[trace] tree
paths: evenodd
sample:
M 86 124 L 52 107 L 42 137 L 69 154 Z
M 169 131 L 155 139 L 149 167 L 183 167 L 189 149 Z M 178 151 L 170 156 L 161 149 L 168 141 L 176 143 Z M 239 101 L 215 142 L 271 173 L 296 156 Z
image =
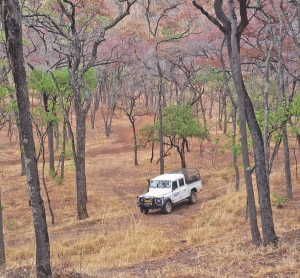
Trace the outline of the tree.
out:
M 1 267 L 6 264 L 5 263 L 6 259 L 5 258 L 5 246 L 4 242 L 3 225 L 3 219 L 2 212 L 2 208 L 1 191 L 0 193 L 0 267 Z
M 138 78 L 138 72 L 132 67 L 128 66 L 126 70 L 128 71 L 125 77 L 123 83 L 123 89 L 124 91 L 122 97 L 120 97 L 120 101 L 118 107 L 126 115 L 129 120 L 131 124 L 133 134 L 134 152 L 134 163 L 136 167 L 138 164 L 137 154 L 138 150 L 138 144 L 135 121 L 137 117 L 143 116 L 147 114 L 147 109 L 138 105 L 138 101 L 142 95 L 142 89 L 141 91 L 143 81 L 143 77 Z
M 110 50 L 108 57 L 104 58 L 98 53 L 100 45 L 106 41 L 107 31 L 114 27 L 128 15 L 131 7 L 137 0 L 117 0 L 114 4 L 110 3 L 103 3 L 103 5 L 93 1 L 87 7 L 83 1 L 75 2 L 66 0 L 57 0 L 55 5 L 51 2 L 39 4 L 35 8 L 27 5 L 28 13 L 28 26 L 37 29 L 43 38 L 46 31 L 47 33 L 47 40 L 51 42 L 52 50 L 57 54 L 51 59 L 56 58 L 54 62 L 56 66 L 68 68 L 70 84 L 72 88 L 74 96 L 74 104 L 76 119 L 76 148 L 73 148 L 73 155 L 75 164 L 76 172 L 77 210 L 77 219 L 82 220 L 88 217 L 87 206 L 87 189 L 85 165 L 86 122 L 86 118 L 91 104 L 91 94 L 84 76 L 91 68 L 99 65 L 108 63 L 111 58 L 112 53 Z
M 41 116 L 41 120 L 45 118 L 46 124 L 47 135 L 48 141 L 49 165 L 49 169 L 50 173 L 54 174 L 55 170 L 54 157 L 54 141 L 53 143 L 54 136 L 53 127 L 56 120 L 56 116 L 55 109 L 57 105 L 57 94 L 55 86 L 50 74 L 49 74 L 37 69 L 33 69 L 30 73 L 29 78 L 29 88 L 36 89 L 38 90 L 38 93 L 40 93 L 44 109 L 44 114 L 43 112 Z
M 98 82 L 97 91 L 95 95 L 94 107 L 96 108 L 101 99 L 102 104 L 100 108 L 105 127 L 105 133 L 108 138 L 111 132 L 113 116 L 119 99 L 122 93 L 122 89 L 124 76 L 123 72 L 124 68 L 124 64 L 116 62 L 112 66 L 107 64 L 106 68 L 101 71 L 98 76 Z
M 188 138 L 193 138 L 201 139 L 208 138 L 208 131 L 206 127 L 202 127 L 198 120 L 193 116 L 192 111 L 192 107 L 189 105 L 184 103 L 180 105 L 170 105 L 163 109 L 163 136 L 168 138 L 168 142 L 165 142 L 165 144 L 169 145 L 173 148 L 176 148 L 181 160 L 181 167 L 186 169 L 185 150 L 185 146 L 186 148 Z
M 187 143 L 188 138 L 207 139 L 209 136 L 208 130 L 200 124 L 198 120 L 193 115 L 191 106 L 185 103 L 181 103 L 183 104 L 177 105 L 171 104 L 163 109 L 162 114 L 162 130 L 163 138 L 167 139 L 162 143 L 169 147 L 166 156 L 169 150 L 175 148 L 179 154 L 182 168 L 186 168 L 187 164 L 185 158 L 185 150 Z M 140 133 L 142 137 L 141 140 L 142 142 L 157 141 L 159 140 L 159 126 L 157 122 L 152 125 L 146 125 L 142 127 Z M 148 138 L 152 138 L 151 140 Z
M 263 137 L 259 126 L 256 119 L 252 102 L 246 90 L 242 74 L 240 53 L 241 45 L 240 43 L 243 32 L 249 23 L 247 11 L 248 6 L 248 2 L 245 0 L 240 1 L 236 7 L 232 0 L 228 0 L 228 6 L 225 10 L 224 4 L 222 0 L 214 0 L 214 8 L 216 17 L 212 16 L 197 2 L 193 1 L 194 6 L 200 10 L 207 18 L 219 28 L 224 35 L 227 47 L 228 56 L 230 61 L 231 70 L 235 88 L 238 98 L 242 152 L 244 168 L 244 172 L 246 183 L 248 198 L 248 203 L 250 218 L 250 225 L 252 236 L 252 242 L 256 245 L 261 245 L 261 239 L 257 223 L 257 219 L 251 174 L 251 171 L 248 154 L 246 124 L 247 121 L 251 135 L 254 147 L 255 170 L 259 197 L 260 210 L 262 222 L 262 229 L 265 244 L 277 243 L 278 240 L 275 233 L 270 198 L 270 192 L 266 168 Z M 236 12 L 237 8 L 239 12 L 240 23 L 238 25 Z M 226 9 L 229 13 L 229 18 L 226 14 Z
M 153 55 L 149 61 L 145 62 L 145 66 L 151 70 L 156 78 L 157 84 L 156 82 L 157 105 L 159 129 L 160 170 L 160 174 L 164 174 L 164 156 L 162 122 L 162 108 L 166 105 L 163 101 L 164 89 L 164 72 L 162 55 L 164 51 L 162 51 L 163 45 L 173 42 L 187 36 L 190 32 L 190 18 L 187 22 L 188 26 L 175 26 L 172 19 L 179 9 L 179 6 L 183 4 L 184 1 L 176 0 L 160 4 L 160 9 L 158 12 L 155 1 L 147 0 L 143 0 L 143 7 L 153 47 Z
M 23 150 L 26 166 L 26 172 L 28 188 L 31 202 L 36 242 L 36 274 L 38 278 L 51 277 L 50 252 L 50 248 L 44 204 L 40 191 L 40 185 L 35 150 L 35 146 L 33 136 L 32 124 L 29 109 L 29 104 L 28 89 L 27 85 L 23 54 L 22 29 L 22 16 L 20 10 L 19 5 L 17 0 L 6 0 L 4 23 L 6 39 L 7 54 L 14 80 L 18 105 L 19 113 L 20 128 L 22 136 L 21 139 L 23 143 Z

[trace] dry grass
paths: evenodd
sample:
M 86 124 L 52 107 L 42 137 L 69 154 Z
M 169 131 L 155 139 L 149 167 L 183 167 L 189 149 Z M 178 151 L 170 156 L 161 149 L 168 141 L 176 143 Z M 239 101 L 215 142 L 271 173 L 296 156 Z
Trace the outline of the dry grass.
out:
M 51 261 L 57 277 L 73 277 L 63 275 L 74 272 L 87 273 L 96 277 L 171 277 L 300 277 L 300 242 L 299 191 L 295 185 L 294 200 L 284 203 L 282 208 L 278 208 L 272 198 L 275 228 L 280 240 L 278 248 L 266 247 L 256 248 L 252 246 L 249 224 L 245 214 L 246 194 L 242 181 L 240 193 L 234 191 L 234 173 L 229 152 L 224 153 L 210 142 L 205 145 L 204 152 L 200 155 L 197 141 L 190 143 L 191 152 L 186 154 L 189 167 L 196 167 L 200 169 L 203 182 L 203 192 L 198 194 L 198 203 L 194 206 L 183 204 L 174 210 L 170 216 L 155 212 L 145 216 L 140 213 L 136 205 L 136 195 L 145 191 L 147 178 L 151 178 L 158 173 L 158 165 L 149 163 L 150 150 L 139 151 L 139 167 L 133 167 L 133 153 L 131 148 L 120 151 L 124 146 L 117 133 L 113 133 L 111 138 L 107 139 L 96 130 L 91 130 L 89 136 L 95 140 L 88 143 L 88 148 L 93 150 L 87 157 L 88 205 L 89 219 L 82 221 L 76 221 L 76 204 L 75 183 L 72 162 L 68 162 L 65 181 L 59 186 L 48 174 L 46 180 L 55 217 L 55 225 L 48 224 L 51 246 Z M 8 269 L 26 268 L 29 277 L 34 277 L 35 243 L 25 178 L 19 176 L 20 168 L 17 163 L 11 163 L 0 170 L 3 206 L 4 230 L 7 265 Z M 284 194 L 284 175 L 279 163 L 271 174 L 271 191 Z M 18 154 L 15 144 L 8 144 L 0 149 L 5 160 L 17 160 Z M 166 172 L 180 167 L 178 156 L 175 152 L 166 158 Z M 100 149 L 104 150 L 116 142 L 117 154 L 115 149 L 101 154 L 95 146 L 100 143 Z M 122 128 L 129 128 L 126 121 L 119 119 Z M 50 216 L 46 203 L 47 218 L 50 222 Z M 130 135 L 126 140 L 130 143 Z

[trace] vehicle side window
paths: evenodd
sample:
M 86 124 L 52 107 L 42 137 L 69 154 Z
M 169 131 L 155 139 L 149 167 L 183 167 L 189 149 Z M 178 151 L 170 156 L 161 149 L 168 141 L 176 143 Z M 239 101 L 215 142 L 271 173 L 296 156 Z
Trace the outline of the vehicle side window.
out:
M 177 186 L 177 181 L 173 181 L 172 184 L 172 190 L 173 190 L 177 189 L 178 185 Z
M 184 185 L 184 181 L 183 178 L 181 179 L 179 179 L 179 186 L 183 186 Z

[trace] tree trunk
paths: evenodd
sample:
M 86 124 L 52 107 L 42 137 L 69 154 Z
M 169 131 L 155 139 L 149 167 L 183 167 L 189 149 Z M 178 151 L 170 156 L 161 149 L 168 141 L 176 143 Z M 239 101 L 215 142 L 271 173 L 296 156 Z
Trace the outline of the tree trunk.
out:
M 134 118 L 130 118 L 130 120 L 132 127 L 133 132 L 134 148 L 134 165 L 137 166 L 138 164 L 138 154 L 137 149 L 138 151 L 137 138 L 135 124 L 135 120 Z
M 1 188 L 0 191 L 0 266 L 1 268 L 4 264 L 5 266 L 5 247 L 4 242 L 3 225 L 2 209 L 1 192 Z
M 85 118 L 86 120 L 85 114 L 81 113 L 78 110 L 76 113 L 76 151 L 75 160 L 76 176 L 77 198 L 77 216 L 78 220 L 83 220 L 89 217 L 88 216 L 86 205 L 87 201 L 86 179 L 85 168 L 85 143 L 86 133 Z
M 54 161 L 54 140 L 53 126 L 52 122 L 51 122 L 48 127 L 48 133 L 47 131 L 48 140 L 48 144 L 49 162 L 49 167 L 50 173 L 54 173 L 55 172 Z
M 280 13 L 276 10 L 275 3 L 271 2 L 274 9 L 278 17 L 279 32 L 276 38 L 275 37 L 276 43 L 277 48 L 278 46 L 278 87 L 280 95 L 280 100 L 284 107 L 287 115 L 288 113 L 288 108 L 286 104 L 286 97 L 285 93 L 286 89 L 284 85 L 284 70 L 282 50 L 283 45 L 285 37 L 285 33 L 283 25 L 284 25 L 283 20 Z M 283 140 L 284 152 L 285 178 L 286 176 L 286 197 L 290 199 L 293 197 L 292 190 L 291 172 L 290 167 L 290 160 L 289 153 L 288 138 L 287 133 L 286 124 L 288 117 L 286 114 L 286 119 L 283 120 L 282 125 Z
M 22 33 L 22 25 L 20 8 L 17 0 L 6 0 L 5 22 L 4 20 L 6 39 L 6 44 L 8 57 L 14 80 L 19 112 L 20 127 L 22 136 L 21 138 L 23 145 L 26 168 L 27 183 L 31 202 L 36 242 L 36 275 L 38 278 L 51 277 L 50 252 L 50 248 L 44 204 L 40 191 L 40 185 L 37 164 L 31 119 L 30 114 L 30 107 L 23 54 Z
M 283 138 L 284 156 L 285 175 L 286 179 L 286 198 L 291 199 L 293 199 L 292 182 L 290 164 L 290 157 L 289 148 L 288 137 L 287 133 L 286 122 L 284 122 L 282 126 Z
M 61 171 L 60 175 L 62 180 L 64 179 L 65 161 L 66 147 L 67 134 L 66 125 L 65 119 L 64 118 L 63 125 L 63 133 L 62 137 L 63 139 L 62 146 L 61 163 Z
M 181 164 L 182 168 L 186 168 L 185 152 L 185 147 L 187 140 L 188 139 L 183 138 L 181 144 L 181 150 L 180 154 L 181 160 Z
M 50 173 L 54 173 L 55 172 L 54 163 L 54 142 L 53 137 L 54 139 L 53 128 L 53 123 L 50 121 L 51 122 L 47 122 L 47 130 L 48 144 L 49 162 L 49 167 Z M 42 94 L 43 98 L 44 108 L 47 113 L 52 113 L 52 111 L 50 111 L 48 103 L 49 99 L 49 95 L 48 95 L 45 93 Z
M 163 136 L 163 132 L 162 109 L 162 80 L 163 76 L 162 75 L 162 71 L 160 65 L 159 57 L 157 53 L 156 54 L 157 63 L 157 67 L 159 74 L 158 94 L 158 111 L 159 131 L 159 148 L 160 152 L 159 153 L 160 169 L 160 173 L 161 175 L 164 174 L 164 153 Z
M 17 124 L 19 139 L 20 154 L 21 160 L 21 176 L 25 176 L 26 174 L 25 159 L 24 160 L 23 149 L 22 137 L 21 133 L 19 121 L 17 121 Z M 17 116 L 17 112 L 15 115 Z
M 257 216 L 256 209 L 255 200 L 252 181 L 251 174 L 251 170 L 248 153 L 247 133 L 246 124 L 246 113 L 247 107 L 246 98 L 243 89 L 243 84 L 241 67 L 240 56 L 237 39 L 237 20 L 234 8 L 233 0 L 229 0 L 229 11 L 231 15 L 231 30 L 230 34 L 226 35 L 227 46 L 231 63 L 231 68 L 234 81 L 235 90 L 238 96 L 239 117 L 240 121 L 240 129 L 242 150 L 242 154 L 244 170 L 245 179 L 247 192 L 248 208 L 252 238 L 252 244 L 259 246 L 261 242 L 260 234 L 257 223 Z
M 262 229 L 264 241 L 264 244 L 277 244 L 278 239 L 275 233 L 270 196 L 270 192 L 267 174 L 265 161 L 264 144 L 262 134 L 259 126 L 256 120 L 254 111 L 252 103 L 246 91 L 244 86 L 246 108 L 247 114 L 247 120 L 251 135 L 253 143 L 254 154 L 255 162 L 255 169 L 257 186 L 259 197 L 260 211 L 262 223 Z
M 225 67 L 223 56 L 223 48 L 225 40 L 226 39 L 223 39 L 220 50 L 220 60 L 222 68 L 223 76 L 224 81 L 226 90 L 225 95 L 226 96 L 228 95 L 232 104 L 233 107 L 232 112 L 232 127 L 231 146 L 233 154 L 233 164 L 235 172 L 235 187 L 236 191 L 239 191 L 240 182 L 240 178 L 238 165 L 237 158 L 237 146 L 236 142 L 237 126 L 237 113 L 238 107 L 233 96 L 229 86 L 228 79 L 226 72 Z M 225 132 L 227 121 L 227 117 L 226 106 L 225 108 L 226 118 L 226 123 L 224 118 L 224 130 Z M 225 106 L 226 104 L 226 99 L 225 101 Z
M 236 176 L 235 187 L 236 191 L 239 191 L 239 187 L 240 179 L 238 165 L 237 159 L 237 155 L 236 148 L 237 148 L 236 143 L 236 135 L 237 117 L 237 108 L 235 105 L 232 112 L 232 138 L 233 156 L 233 164 L 235 171 L 235 178 Z
M 222 106 L 224 118 L 223 123 L 223 134 L 226 134 L 227 132 L 227 120 L 228 122 L 227 115 L 227 94 L 228 93 L 224 92 L 222 98 Z
M 54 226 L 55 222 L 55 220 L 53 211 L 52 209 L 50 197 L 46 183 L 45 176 L 45 151 L 43 147 L 42 154 L 42 159 L 43 157 L 42 165 L 42 180 L 44 187 L 48 204 L 49 210 L 51 217 L 51 222 Z

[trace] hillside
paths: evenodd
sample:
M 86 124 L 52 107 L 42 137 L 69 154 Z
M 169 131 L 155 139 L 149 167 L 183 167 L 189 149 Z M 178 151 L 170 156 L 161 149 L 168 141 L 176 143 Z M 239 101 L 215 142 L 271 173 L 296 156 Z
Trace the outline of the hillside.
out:
M 87 143 L 86 164 L 88 191 L 88 207 L 89 219 L 80 222 L 76 220 L 76 201 L 73 159 L 68 160 L 65 180 L 60 185 L 46 174 L 46 181 L 55 218 L 55 225 L 51 225 L 51 218 L 43 189 L 43 196 L 46 208 L 51 247 L 51 255 L 54 277 L 226 277 L 300 277 L 300 236 L 299 203 L 300 193 L 297 180 L 293 180 L 294 188 L 294 200 L 285 202 L 282 207 L 276 206 L 276 199 L 273 198 L 273 210 L 276 233 L 279 237 L 279 248 L 266 247 L 256 248 L 252 246 L 249 224 L 245 214 L 246 194 L 242 180 L 240 193 L 235 192 L 234 187 L 235 181 L 230 152 L 222 147 L 226 139 L 221 132 L 211 131 L 211 142 L 205 141 L 200 149 L 200 142 L 190 141 L 190 151 L 187 155 L 187 164 L 200 170 L 203 183 L 203 191 L 198 194 L 198 203 L 191 206 L 186 202 L 175 207 L 171 215 L 164 215 L 158 210 L 145 215 L 141 214 L 136 204 L 136 196 L 146 190 L 147 179 L 159 174 L 159 164 L 149 162 L 151 153 L 149 148 L 140 148 L 138 154 L 139 166 L 134 166 L 130 122 L 123 115 L 115 115 L 113 123 L 111 136 L 106 138 L 100 114 L 95 129 L 87 128 Z M 1 277 L 34 277 L 34 247 L 35 241 L 25 177 L 20 177 L 19 153 L 17 139 L 13 136 L 10 143 L 6 130 L 1 130 L 0 156 L 0 180 L 3 210 L 7 268 L 1 272 Z M 271 178 L 271 191 L 285 196 L 283 165 L 278 164 L 282 159 L 277 158 Z M 166 158 L 166 172 L 180 167 L 179 156 L 174 152 Z M 136 122 L 140 126 L 152 120 L 150 116 L 144 116 Z M 213 141 L 218 136 L 220 141 L 216 146 Z

